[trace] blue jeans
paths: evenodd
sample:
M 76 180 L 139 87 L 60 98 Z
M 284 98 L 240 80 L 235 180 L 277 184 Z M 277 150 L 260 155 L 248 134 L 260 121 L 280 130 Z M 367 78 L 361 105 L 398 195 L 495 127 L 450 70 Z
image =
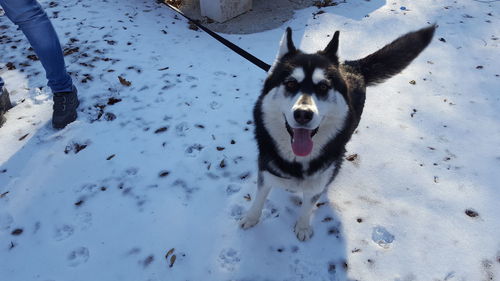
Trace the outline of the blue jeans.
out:
M 0 5 L 4 10 L 6 15 L 14 24 L 18 25 L 27 38 L 46 71 L 47 84 L 51 89 L 53 93 L 64 92 L 68 92 L 72 91 L 72 80 L 66 70 L 61 46 L 57 35 L 47 15 L 39 3 L 35 0 L 0 0 Z M 0 89 L 4 83 L 0 76 Z

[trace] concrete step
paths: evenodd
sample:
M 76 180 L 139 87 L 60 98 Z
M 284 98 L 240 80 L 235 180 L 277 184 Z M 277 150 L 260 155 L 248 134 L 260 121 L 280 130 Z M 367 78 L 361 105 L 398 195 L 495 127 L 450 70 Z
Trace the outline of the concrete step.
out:
M 199 0 L 200 6 L 200 11 L 202 16 L 206 16 L 216 21 L 221 23 L 244 13 L 252 9 L 252 0 Z

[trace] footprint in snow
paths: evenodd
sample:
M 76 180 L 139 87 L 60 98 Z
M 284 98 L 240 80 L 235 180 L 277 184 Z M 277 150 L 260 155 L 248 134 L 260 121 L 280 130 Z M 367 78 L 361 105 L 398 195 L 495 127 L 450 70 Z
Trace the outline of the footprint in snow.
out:
M 57 241 L 61 241 L 66 239 L 73 235 L 74 231 L 74 227 L 70 225 L 65 224 L 55 228 L 54 239 Z
M 184 137 L 186 136 L 186 132 L 189 130 L 189 126 L 187 122 L 181 122 L 175 126 L 176 135 L 180 137 Z
M 188 185 L 185 181 L 180 179 L 176 179 L 172 184 L 172 186 L 177 188 L 181 188 L 184 193 L 186 201 L 187 200 L 189 200 L 194 192 L 198 191 L 201 188 L 197 187 L 192 187 Z
M 232 195 L 239 192 L 241 190 L 241 186 L 237 184 L 229 184 L 226 189 L 227 196 L 228 195 Z
M 243 216 L 244 208 L 240 205 L 235 205 L 231 207 L 230 215 L 236 220 L 240 220 Z
M 212 101 L 210 104 L 210 108 L 213 110 L 215 110 L 219 109 L 222 105 L 215 101 Z
M 134 176 L 138 174 L 139 170 L 139 168 L 135 167 L 131 167 L 127 169 L 124 172 L 124 177 L 129 176 Z
M 68 265 L 71 267 L 76 267 L 87 262 L 90 256 L 88 248 L 84 247 L 78 247 L 70 252 L 67 257 Z
M 76 220 L 81 230 L 85 230 L 89 228 L 92 224 L 92 214 L 89 212 L 83 212 L 76 215 Z
M 266 218 L 270 216 L 275 215 L 278 211 L 278 206 L 275 205 L 273 201 L 269 200 L 267 200 L 264 205 L 264 207 L 262 216 L 263 216 Z
M 185 78 L 186 82 L 190 82 L 198 80 L 198 78 L 193 76 L 188 76 Z
M 203 150 L 204 146 L 200 144 L 194 144 L 186 148 L 185 152 L 187 156 L 191 157 L 195 157 L 199 155 L 202 150 Z
M 240 261 L 239 252 L 231 248 L 226 248 L 228 249 L 223 249 L 219 255 L 219 263 L 221 267 L 229 271 L 234 271 Z

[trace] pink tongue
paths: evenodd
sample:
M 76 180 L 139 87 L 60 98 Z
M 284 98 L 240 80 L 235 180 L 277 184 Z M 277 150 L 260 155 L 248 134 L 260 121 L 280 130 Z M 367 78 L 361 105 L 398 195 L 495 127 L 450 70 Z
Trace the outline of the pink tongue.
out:
M 298 129 L 293 129 L 293 132 L 292 149 L 296 156 L 306 156 L 310 154 L 312 150 L 313 146 L 313 142 L 311 138 L 311 130 L 309 130 L 300 128 Z

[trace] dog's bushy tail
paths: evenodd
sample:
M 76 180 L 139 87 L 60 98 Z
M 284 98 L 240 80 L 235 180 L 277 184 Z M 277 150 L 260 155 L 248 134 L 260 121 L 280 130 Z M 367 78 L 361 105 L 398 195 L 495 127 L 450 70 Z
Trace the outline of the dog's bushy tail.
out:
M 436 28 L 435 24 L 417 31 L 408 33 L 398 38 L 374 53 L 362 59 L 354 61 L 346 61 L 345 64 L 356 68 L 364 77 L 366 86 L 376 85 L 397 74 L 410 64 L 412 60 L 416 58 L 428 45 L 433 37 Z

